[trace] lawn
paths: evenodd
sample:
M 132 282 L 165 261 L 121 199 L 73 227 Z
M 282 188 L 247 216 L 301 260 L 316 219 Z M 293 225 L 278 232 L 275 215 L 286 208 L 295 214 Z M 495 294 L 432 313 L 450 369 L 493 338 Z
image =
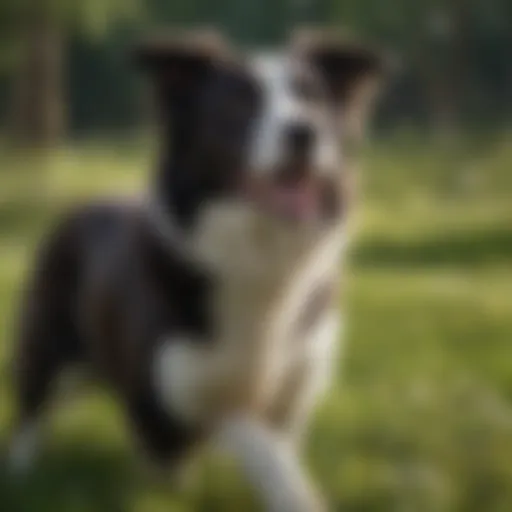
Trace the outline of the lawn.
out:
M 368 512 L 507 512 L 512 510 L 512 199 L 512 147 L 510 134 L 442 147 L 402 138 L 376 144 L 365 153 L 362 202 L 358 215 L 359 232 L 354 242 L 346 287 L 347 335 L 337 381 L 318 412 L 307 447 L 307 459 L 312 472 L 329 498 L 333 511 Z M 164 512 L 256 510 L 240 478 L 231 469 L 208 457 L 199 465 L 197 483 L 179 495 L 172 494 L 165 482 L 150 481 L 139 469 L 118 410 L 107 395 L 93 388 L 66 407 L 57 407 L 49 420 L 46 445 L 36 468 L 22 483 L 11 480 L 0 463 L 0 510 L 8 512 Z M 36 169 L 21 158 L 3 157 L 0 172 L 0 426 L 2 454 L 12 417 L 8 362 L 12 344 L 12 326 L 20 283 L 30 263 L 31 251 L 56 214 L 78 198 L 115 191 L 138 189 L 151 162 L 142 144 L 111 144 L 104 146 L 90 144 L 59 152 L 45 169 Z

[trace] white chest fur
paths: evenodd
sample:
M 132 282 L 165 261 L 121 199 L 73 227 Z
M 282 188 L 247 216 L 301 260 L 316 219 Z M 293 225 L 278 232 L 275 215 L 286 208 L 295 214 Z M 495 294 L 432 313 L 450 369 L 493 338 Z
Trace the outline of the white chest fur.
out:
M 173 337 L 163 343 L 154 360 L 155 387 L 165 405 L 175 413 L 192 422 L 214 421 L 228 409 L 237 408 L 246 409 L 267 408 L 290 372 L 305 361 L 309 362 L 308 366 L 325 363 L 335 338 L 335 323 L 332 312 L 323 316 L 305 339 L 299 340 L 292 339 L 292 330 L 310 289 L 322 280 L 335 279 L 344 237 L 340 228 L 321 234 L 312 230 L 293 231 L 249 212 L 249 211 L 212 211 L 192 242 L 199 257 L 215 271 L 220 283 L 214 301 L 218 338 L 200 346 L 189 339 Z

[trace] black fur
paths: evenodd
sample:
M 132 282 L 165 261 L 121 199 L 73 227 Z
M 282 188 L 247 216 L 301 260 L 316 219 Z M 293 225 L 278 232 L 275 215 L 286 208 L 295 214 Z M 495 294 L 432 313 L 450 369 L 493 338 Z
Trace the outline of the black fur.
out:
M 204 344 L 213 339 L 213 325 L 211 317 L 211 294 L 214 284 L 210 276 L 164 246 L 148 226 L 144 205 L 104 203 L 81 209 L 60 226 L 46 244 L 27 292 L 27 301 L 22 320 L 24 327 L 18 347 L 17 386 L 20 409 L 20 421 L 29 421 L 42 412 L 51 397 L 52 387 L 61 370 L 78 363 L 87 362 L 116 391 L 137 434 L 152 457 L 161 463 L 181 459 L 189 446 L 199 438 L 200 433 L 184 425 L 179 419 L 164 411 L 157 402 L 151 380 L 151 358 L 158 344 L 176 334 Z

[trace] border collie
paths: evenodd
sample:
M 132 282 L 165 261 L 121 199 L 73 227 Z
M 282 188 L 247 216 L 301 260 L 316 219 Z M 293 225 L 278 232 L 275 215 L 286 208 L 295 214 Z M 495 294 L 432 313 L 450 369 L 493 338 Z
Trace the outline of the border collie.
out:
M 152 459 L 172 471 L 181 467 L 197 443 L 210 441 L 235 458 L 266 510 L 278 512 L 317 512 L 325 508 L 297 459 L 300 443 L 316 403 L 328 385 L 339 335 L 340 311 L 336 300 L 340 263 L 347 231 L 348 172 L 339 147 L 349 131 L 351 112 L 361 118 L 384 64 L 377 51 L 332 35 L 302 34 L 277 52 L 243 57 L 218 38 L 194 35 L 153 38 L 136 49 L 136 60 L 150 77 L 156 93 L 162 145 L 158 170 L 144 199 L 95 203 L 69 213 L 43 244 L 26 294 L 16 357 L 15 387 L 20 413 L 11 449 L 13 469 L 26 470 L 36 450 L 41 416 L 52 396 L 58 375 L 77 363 L 85 363 L 116 393 L 135 435 Z

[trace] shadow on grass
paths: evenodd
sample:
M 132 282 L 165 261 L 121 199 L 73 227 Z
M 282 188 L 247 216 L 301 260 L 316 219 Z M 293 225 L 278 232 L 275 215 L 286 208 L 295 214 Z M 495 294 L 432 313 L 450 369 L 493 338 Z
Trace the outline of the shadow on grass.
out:
M 380 237 L 375 237 L 360 241 L 354 249 L 353 256 L 354 265 L 358 267 L 387 267 L 391 268 L 428 267 L 447 265 L 470 266 L 505 263 L 512 261 L 512 230 L 505 228 L 491 228 L 485 231 L 472 231 L 464 233 L 443 234 L 439 236 L 423 237 L 419 239 L 412 238 L 399 240 Z
M 104 452 L 77 447 L 53 454 L 42 458 L 31 474 L 19 479 L 8 473 L 3 462 L 0 475 L 0 509 L 9 512 L 83 512 L 87 511 L 104 512 L 121 512 L 127 510 L 126 500 L 130 495 L 129 491 L 136 482 L 136 476 L 133 470 L 133 462 L 122 452 Z

